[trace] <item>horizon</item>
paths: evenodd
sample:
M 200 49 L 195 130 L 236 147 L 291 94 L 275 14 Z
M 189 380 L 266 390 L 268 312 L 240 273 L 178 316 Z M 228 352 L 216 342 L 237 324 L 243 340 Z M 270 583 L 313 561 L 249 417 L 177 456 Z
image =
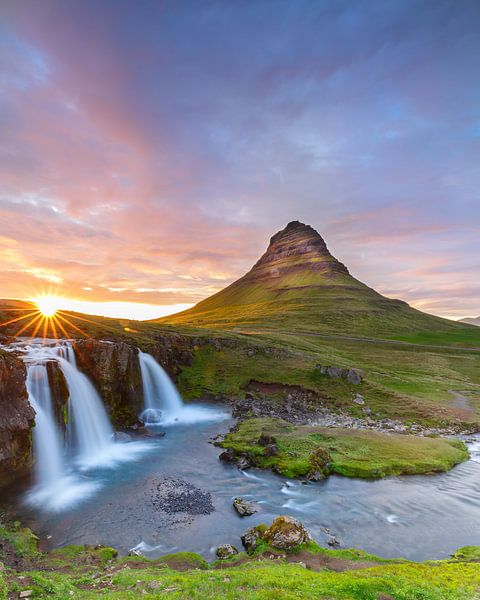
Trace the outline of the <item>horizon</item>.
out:
M 253 2 L 247 6 L 241 3 L 121 4 L 111 1 L 19 3 L 7 0 L 0 7 L 2 52 L 0 202 L 0 296 L 27 300 L 47 295 L 60 297 L 63 309 L 119 318 L 149 319 L 176 313 L 216 293 L 246 273 L 265 250 L 269 238 L 294 218 L 313 226 L 325 240 L 332 254 L 348 267 L 353 276 L 387 297 L 402 299 L 421 311 L 455 320 L 480 315 L 480 226 L 479 177 L 476 162 L 480 139 L 479 99 L 480 37 L 475 29 L 480 17 L 480 5 L 471 1 L 418 4 L 412 0 L 375 7 L 367 3 Z

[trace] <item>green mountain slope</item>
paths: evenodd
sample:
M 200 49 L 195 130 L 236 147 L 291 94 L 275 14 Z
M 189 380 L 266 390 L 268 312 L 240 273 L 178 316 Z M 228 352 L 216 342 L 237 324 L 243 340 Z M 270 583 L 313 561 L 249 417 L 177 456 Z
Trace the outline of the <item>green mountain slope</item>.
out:
M 279 329 L 287 331 L 367 336 L 395 339 L 423 332 L 429 337 L 428 342 L 443 341 L 444 334 L 448 336 L 448 341 L 480 343 L 480 332 L 466 324 L 458 323 L 423 313 L 412 308 L 403 301 L 386 298 L 350 275 L 348 269 L 331 255 L 322 237 L 310 226 L 294 221 L 271 238 L 267 251 L 247 274 L 223 290 L 186 311 L 160 319 L 161 323 L 225 329 Z

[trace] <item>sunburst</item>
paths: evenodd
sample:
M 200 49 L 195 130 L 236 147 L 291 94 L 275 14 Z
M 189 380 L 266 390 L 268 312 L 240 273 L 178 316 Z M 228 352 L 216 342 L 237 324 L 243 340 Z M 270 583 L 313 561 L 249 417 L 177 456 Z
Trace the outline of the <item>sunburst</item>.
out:
M 0 324 L 0 328 L 18 323 L 19 329 L 8 336 L 13 339 L 19 337 L 23 334 L 28 331 L 31 339 L 38 337 L 45 339 L 57 339 L 60 337 L 70 338 L 75 333 L 87 337 L 92 337 L 71 320 L 80 320 L 95 324 L 95 321 L 66 312 L 60 309 L 61 305 L 65 305 L 65 298 L 49 294 L 42 294 L 30 300 L 31 304 L 28 308 L 5 308 L 2 312 L 26 313 L 8 320 Z

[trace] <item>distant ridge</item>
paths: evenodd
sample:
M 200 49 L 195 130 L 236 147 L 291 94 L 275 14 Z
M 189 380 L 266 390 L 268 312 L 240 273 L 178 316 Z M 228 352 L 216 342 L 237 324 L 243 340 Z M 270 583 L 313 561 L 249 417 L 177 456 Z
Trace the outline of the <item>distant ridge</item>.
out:
M 412 308 L 404 301 L 386 298 L 353 277 L 347 268 L 330 253 L 324 240 L 314 228 L 298 221 L 293 221 L 272 237 L 265 253 L 245 275 L 221 291 L 185 311 L 156 320 L 161 323 L 225 329 L 268 329 L 349 335 L 366 335 L 374 337 L 389 337 L 422 331 L 456 331 L 470 329 L 470 326 L 426 314 Z
M 480 326 L 480 315 L 479 317 L 473 318 L 464 318 L 460 320 L 459 321 L 459 322 L 473 325 L 478 326 Z

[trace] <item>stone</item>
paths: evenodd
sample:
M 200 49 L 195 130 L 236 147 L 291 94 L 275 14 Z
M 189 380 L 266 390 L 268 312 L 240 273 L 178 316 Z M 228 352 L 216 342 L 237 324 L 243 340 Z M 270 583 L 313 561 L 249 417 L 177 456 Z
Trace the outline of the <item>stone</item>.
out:
M 122 442 L 128 442 L 132 439 L 130 435 L 126 433 L 119 431 L 121 432 L 115 432 L 114 437 L 115 441 Z
M 277 445 L 275 444 L 269 444 L 265 447 L 264 454 L 264 455 L 268 457 L 275 456 L 279 454 L 279 450 Z
M 257 510 L 253 504 L 240 498 L 235 498 L 233 501 L 233 506 L 237 512 L 241 517 L 249 516 L 257 512 Z
M 33 596 L 33 590 L 25 590 L 20 592 L 19 597 L 20 599 L 29 598 Z
M 365 401 L 363 397 L 359 394 L 357 394 L 354 399 L 353 402 L 358 405 L 364 405 L 365 403 Z
M 217 558 L 223 560 L 235 555 L 238 554 L 238 549 L 234 546 L 230 544 L 223 544 L 216 549 L 216 554 Z
M 262 539 L 275 548 L 287 550 L 291 550 L 300 545 L 312 540 L 310 534 L 301 522 L 294 518 L 289 516 L 280 516 L 275 519 L 272 524 L 262 535 Z
M 245 531 L 241 538 L 242 543 L 247 553 L 251 553 L 255 551 L 258 545 L 261 540 L 261 532 L 259 527 L 251 527 Z
M 316 369 L 320 370 L 320 373 L 327 376 L 331 378 L 337 379 L 342 378 L 355 385 L 359 385 L 363 379 L 363 373 L 361 370 L 354 368 L 344 368 L 336 366 L 328 366 L 316 365 Z
M 222 462 L 227 462 L 232 463 L 230 462 L 235 462 L 236 458 L 236 454 L 232 448 L 228 448 L 223 452 L 219 455 L 219 460 L 224 461 Z
M 249 469 L 251 466 L 250 460 L 245 456 L 241 456 L 237 461 L 236 464 L 238 468 L 238 469 L 243 470 Z
M 313 450 L 310 455 L 310 468 L 311 470 L 308 478 L 314 481 L 318 481 L 326 478 L 330 474 L 332 459 L 330 453 L 323 446 L 319 446 Z

